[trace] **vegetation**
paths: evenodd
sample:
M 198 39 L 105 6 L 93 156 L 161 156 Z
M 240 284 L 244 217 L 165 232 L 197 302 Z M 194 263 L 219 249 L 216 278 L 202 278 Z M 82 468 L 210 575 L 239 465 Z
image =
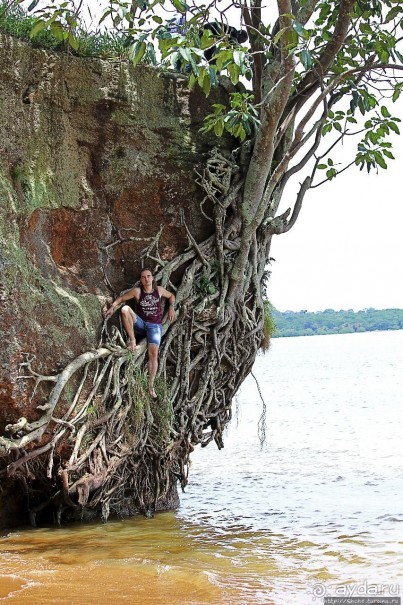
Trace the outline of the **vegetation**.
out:
M 189 456 L 196 444 L 206 445 L 213 441 L 222 448 L 224 428 L 231 418 L 232 398 L 251 369 L 263 339 L 263 330 L 270 331 L 265 295 L 266 267 L 273 237 L 291 230 L 298 218 L 307 192 L 332 180 L 349 168 L 384 169 L 393 158 L 391 136 L 399 133 L 399 118 L 393 116 L 391 104 L 402 94 L 403 57 L 400 51 L 403 17 L 403 6 L 397 0 L 277 0 L 270 3 L 271 10 L 265 10 L 260 0 L 243 0 L 229 4 L 237 21 L 248 32 L 249 44 L 238 44 L 225 33 L 227 9 L 217 0 L 205 5 L 197 1 L 169 0 L 118 0 L 107 4 L 101 20 L 127 41 L 128 55 L 134 66 L 147 61 L 169 70 L 179 61 L 190 86 L 199 86 L 207 96 L 218 82 L 231 80 L 233 91 L 227 105 L 215 104 L 203 127 L 219 136 L 226 132 L 233 136 L 233 151 L 226 156 L 213 148 L 196 180 L 205 194 L 201 210 L 211 223 L 211 235 L 203 241 L 196 241 L 186 226 L 190 245 L 169 262 L 158 257 L 158 233 L 142 258 L 157 263 L 157 279 L 162 286 L 175 290 L 178 304 L 178 319 L 165 334 L 160 353 L 160 372 L 169 388 L 173 422 L 168 442 L 158 443 L 148 421 L 143 424 L 140 441 L 125 442 L 117 434 L 124 429 L 119 419 L 131 406 L 127 349 L 107 338 L 103 347 L 79 357 L 58 375 L 48 379 L 56 385 L 40 408 L 44 415 L 36 422 L 10 425 L 8 436 L 0 438 L 0 450 L 10 462 L 8 470 L 26 486 L 37 507 L 55 506 L 60 518 L 72 511 L 121 512 L 129 495 L 124 486 L 130 476 L 130 494 L 138 509 L 148 514 L 179 480 L 182 486 L 186 485 Z M 30 4 L 37 17 L 30 36 L 34 39 L 46 30 L 74 51 L 78 50 L 79 7 L 67 0 L 58 7 L 41 8 L 35 0 Z M 69 379 L 86 368 L 90 377 L 96 363 L 102 411 L 96 423 L 87 421 L 87 409 L 78 392 L 72 420 L 62 415 L 60 395 Z M 174 32 L 169 26 L 173 8 L 188 15 L 186 29 Z M 357 147 L 339 161 L 334 154 L 340 143 L 355 136 Z M 63 458 L 63 449 L 57 443 L 68 436 L 74 444 L 73 458 Z M 213 37 L 203 25 L 217 19 L 223 26 L 222 34 Z M 216 53 L 212 62 L 207 64 L 203 51 L 214 48 Z M 47 432 L 49 444 L 38 448 L 35 444 Z M 293 200 L 288 209 L 281 209 L 282 199 Z M 241 77 L 250 84 L 247 93 L 239 81 Z M 77 499 L 78 484 L 87 490 Z M 144 354 L 134 361 L 141 365 Z
M 129 52 L 126 36 L 113 31 L 98 31 L 93 32 L 87 31 L 83 23 L 78 20 L 74 30 L 74 34 L 66 32 L 58 21 L 55 25 L 38 29 L 38 18 L 26 12 L 18 3 L 11 3 L 6 0 L 0 0 L 0 30 L 15 37 L 29 42 L 35 46 L 60 51 L 68 51 L 80 56 L 89 57 L 112 58 L 128 58 Z
M 36 18 L 32 16 L 27 15 L 20 6 L 10 6 L 10 3 L 3 0 L 0 3 L 0 30 L 11 35 L 27 41 L 30 40 L 30 36 L 32 29 L 36 22 Z M 34 43 L 43 48 L 56 48 L 59 43 L 49 32 L 45 30 L 39 35 L 35 39 Z
M 268 300 L 263 300 L 264 308 L 263 331 L 263 339 L 261 345 L 261 349 L 263 353 L 267 352 L 270 346 L 270 342 L 272 337 L 276 336 L 277 332 L 276 320 L 274 316 L 276 311 Z
M 346 310 L 335 311 L 329 308 L 322 312 L 292 311 L 280 312 L 274 309 L 271 311 L 276 325 L 276 330 L 273 336 L 278 337 L 329 334 L 338 334 L 359 332 L 403 329 L 403 309 L 390 309 L 378 310 L 371 308 L 359 311 Z

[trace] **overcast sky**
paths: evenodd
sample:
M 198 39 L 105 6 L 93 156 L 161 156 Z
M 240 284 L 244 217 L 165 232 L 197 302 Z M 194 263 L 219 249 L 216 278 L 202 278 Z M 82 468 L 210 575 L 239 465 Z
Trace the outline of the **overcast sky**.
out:
M 403 137 L 393 136 L 395 160 L 388 161 L 388 171 L 379 169 L 379 174 L 369 174 L 354 167 L 331 182 L 307 193 L 298 221 L 290 232 L 274 238 L 271 253 L 276 260 L 271 267 L 272 273 L 267 293 L 272 304 L 281 311 L 287 310 L 360 309 L 371 307 L 380 308 L 403 307 Z M 403 119 L 403 100 L 394 106 L 394 114 Z M 403 136 L 403 125 L 399 126 Z M 291 205 L 291 198 L 285 205 Z

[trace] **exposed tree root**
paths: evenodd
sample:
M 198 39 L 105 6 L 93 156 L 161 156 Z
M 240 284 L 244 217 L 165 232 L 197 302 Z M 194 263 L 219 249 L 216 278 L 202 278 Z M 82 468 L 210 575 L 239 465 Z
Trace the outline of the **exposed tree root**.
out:
M 24 485 L 29 495 L 31 522 L 45 509 L 52 508 L 56 521 L 71 517 L 98 515 L 106 520 L 110 514 L 125 515 L 140 511 L 149 516 L 173 495 L 178 480 L 183 488 L 187 484 L 189 456 L 196 444 L 207 445 L 214 440 L 219 448 L 223 448 L 223 430 L 231 418 L 231 403 L 234 395 L 251 369 L 262 340 L 263 310 L 261 286 L 264 272 L 264 258 L 270 233 L 261 231 L 249 244 L 249 265 L 231 306 L 226 304 L 232 268 L 240 249 L 241 220 L 238 213 L 239 197 L 242 186 L 242 174 L 236 163 L 214 150 L 203 174 L 197 176 L 207 195 L 202 205 L 212 205 L 215 234 L 198 244 L 186 226 L 190 246 L 169 262 L 161 260 L 158 253 L 159 234 L 145 250 L 144 257 L 157 263 L 157 282 L 176 292 L 178 319 L 171 325 L 165 324 L 156 388 L 159 396 L 156 403 L 149 398 L 144 367 L 145 343 L 136 357 L 123 346 L 121 335 L 104 325 L 104 342 L 98 349 L 81 354 L 55 376 L 40 376 L 31 369 L 31 361 L 23 363 L 29 377 L 35 380 L 34 392 L 39 383 L 48 381 L 54 385 L 46 400 L 38 408 L 43 413 L 38 421 L 30 422 L 24 418 L 7 427 L 8 437 L 0 437 L 0 454 L 8 461 L 7 474 Z M 74 397 L 67 399 L 66 384 L 74 385 Z M 183 275 L 178 284 L 172 279 L 173 273 Z

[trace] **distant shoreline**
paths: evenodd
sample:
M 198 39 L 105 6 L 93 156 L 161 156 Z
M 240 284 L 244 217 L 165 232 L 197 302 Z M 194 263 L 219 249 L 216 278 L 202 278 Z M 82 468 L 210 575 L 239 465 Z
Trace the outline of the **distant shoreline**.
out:
M 272 309 L 272 317 L 276 326 L 276 331 L 272 334 L 272 338 L 300 336 L 354 333 L 376 331 L 386 331 L 403 329 L 403 309 L 385 309 L 381 310 L 370 308 L 359 311 L 345 310 L 336 311 L 332 309 L 317 312 L 299 311 L 288 311 L 282 312 Z

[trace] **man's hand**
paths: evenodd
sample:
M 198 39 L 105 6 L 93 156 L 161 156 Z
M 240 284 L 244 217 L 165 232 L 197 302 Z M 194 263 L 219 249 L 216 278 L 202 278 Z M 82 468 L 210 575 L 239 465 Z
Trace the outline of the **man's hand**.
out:
M 115 310 L 113 306 L 113 305 L 108 308 L 110 309 L 105 309 L 105 307 L 103 308 L 102 313 L 104 319 L 106 320 L 110 318 L 113 314 Z
M 169 305 L 168 314 L 168 318 L 170 322 L 174 322 L 176 318 L 176 315 L 173 304 L 171 304 Z

